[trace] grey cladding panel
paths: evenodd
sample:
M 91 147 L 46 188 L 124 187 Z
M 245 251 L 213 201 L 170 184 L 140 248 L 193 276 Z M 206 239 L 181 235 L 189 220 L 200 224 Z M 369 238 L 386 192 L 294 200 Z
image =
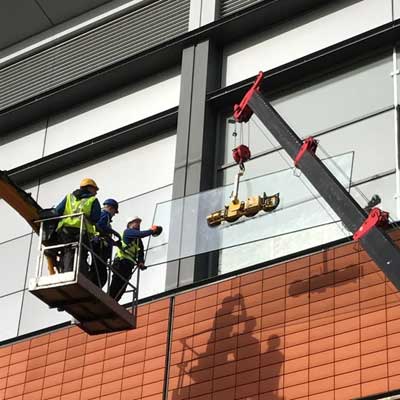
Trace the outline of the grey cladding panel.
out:
M 3 95 L 0 101 L 0 110 L 5 109 L 67 83 L 137 54 L 187 32 L 188 28 L 190 0 L 158 0 L 130 13 L 64 42 L 59 45 L 27 58 L 0 71 L 0 90 Z
M 227 15 L 235 12 L 252 5 L 260 2 L 263 0 L 221 0 L 220 3 L 220 16 L 223 17 Z

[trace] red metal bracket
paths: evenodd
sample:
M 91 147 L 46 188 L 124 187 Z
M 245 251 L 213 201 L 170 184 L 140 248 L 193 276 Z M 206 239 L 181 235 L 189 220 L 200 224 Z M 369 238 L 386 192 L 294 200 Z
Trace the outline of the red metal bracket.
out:
M 318 141 L 311 136 L 307 138 L 306 138 L 303 143 L 296 157 L 295 156 L 294 164 L 296 168 L 298 166 L 297 165 L 300 160 L 306 151 L 308 151 L 314 154 L 315 154 L 318 145 Z
M 264 75 L 262 71 L 260 71 L 254 83 L 245 95 L 240 103 L 234 105 L 234 115 L 233 113 L 234 119 L 238 122 L 248 122 L 253 113 L 253 112 L 248 105 L 249 100 L 253 96 L 254 92 L 259 91 L 259 88 Z
M 388 223 L 389 213 L 381 210 L 376 207 L 372 208 L 368 216 L 364 222 L 358 230 L 354 233 L 353 238 L 355 240 L 359 240 L 364 236 L 374 227 L 381 227 L 389 224 Z

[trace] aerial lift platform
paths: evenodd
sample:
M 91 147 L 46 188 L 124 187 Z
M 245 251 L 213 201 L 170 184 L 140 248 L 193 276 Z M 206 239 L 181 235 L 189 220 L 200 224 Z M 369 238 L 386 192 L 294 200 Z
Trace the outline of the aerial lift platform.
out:
M 335 177 L 316 155 L 317 141 L 311 137 L 302 141 L 284 120 L 269 102 L 260 89 L 263 78 L 263 72 L 259 72 L 257 78 L 240 103 L 234 106 L 234 117 L 237 122 L 248 122 L 254 112 L 255 114 L 293 160 L 294 166 L 300 170 L 339 217 L 347 229 L 352 233 L 355 240 L 359 240 L 364 249 L 380 268 L 396 288 L 400 290 L 400 251 L 383 229 L 388 223 L 388 214 L 375 207 L 368 213 L 354 200 L 350 194 L 338 181 Z
M 138 295 L 139 270 L 135 267 L 137 271 L 137 281 L 135 286 L 128 282 L 132 296 L 132 302 L 129 310 L 121 305 L 79 271 L 81 250 L 84 245 L 95 262 L 104 262 L 99 258 L 82 241 L 82 229 L 84 218 L 84 214 L 77 214 L 81 219 L 80 241 L 64 244 L 49 244 L 45 239 L 46 224 L 51 223 L 57 224 L 59 219 L 67 216 L 40 219 L 44 211 L 32 197 L 13 182 L 4 171 L 0 171 L 0 196 L 22 216 L 39 236 L 39 254 L 35 277 L 29 281 L 29 291 L 45 303 L 51 308 L 56 308 L 67 312 L 75 318 L 77 325 L 89 334 L 98 334 L 136 328 L 136 314 Z M 66 247 L 71 248 L 74 253 L 73 271 L 58 274 L 55 267 L 54 258 L 50 253 L 61 252 Z M 118 273 L 107 264 L 108 272 Z M 47 260 L 48 268 L 43 268 Z

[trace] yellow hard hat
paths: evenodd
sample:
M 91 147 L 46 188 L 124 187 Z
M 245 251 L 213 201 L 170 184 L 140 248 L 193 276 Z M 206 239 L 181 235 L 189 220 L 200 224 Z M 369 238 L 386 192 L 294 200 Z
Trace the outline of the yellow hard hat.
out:
M 96 183 L 93 179 L 89 178 L 83 178 L 80 183 L 80 187 L 92 186 L 99 190 L 99 189 Z

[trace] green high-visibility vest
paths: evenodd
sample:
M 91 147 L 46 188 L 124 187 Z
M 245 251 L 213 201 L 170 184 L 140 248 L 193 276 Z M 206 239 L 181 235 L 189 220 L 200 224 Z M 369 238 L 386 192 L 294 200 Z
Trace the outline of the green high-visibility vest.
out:
M 117 248 L 116 258 L 121 259 L 125 259 L 129 260 L 134 263 L 136 263 L 137 259 L 137 253 L 138 255 L 139 247 L 138 240 L 133 240 L 128 246 L 122 239 L 122 248 Z
M 90 236 L 94 236 L 96 232 L 95 225 L 91 224 L 88 220 L 90 217 L 92 206 L 97 197 L 93 196 L 87 198 L 83 198 L 79 200 L 72 194 L 68 194 L 66 198 L 66 203 L 64 211 L 64 215 L 68 215 L 72 214 L 83 213 L 86 218 L 83 225 L 84 229 Z M 74 216 L 61 219 L 56 229 L 59 230 L 63 227 L 75 228 L 79 229 L 81 224 L 81 216 Z

